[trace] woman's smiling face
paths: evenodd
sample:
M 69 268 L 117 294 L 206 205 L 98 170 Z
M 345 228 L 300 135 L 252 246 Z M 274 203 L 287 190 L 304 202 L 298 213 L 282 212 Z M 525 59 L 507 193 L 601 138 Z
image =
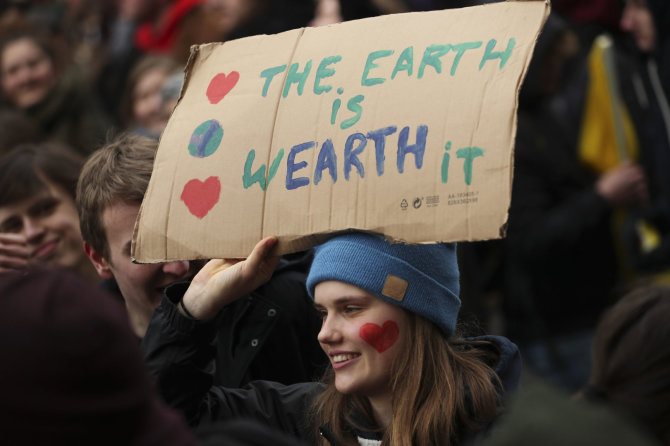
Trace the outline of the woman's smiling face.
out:
M 24 237 L 24 245 L 31 251 L 29 263 L 74 268 L 79 265 L 82 261 L 86 261 L 79 225 L 78 215 L 73 198 L 61 187 L 43 178 L 45 188 L 40 192 L 19 202 L 0 207 L 0 232 L 18 234 Z
M 390 381 L 394 360 L 406 345 L 409 325 L 409 317 L 403 309 L 382 300 L 364 290 L 349 284 L 337 281 L 325 281 L 316 285 L 314 294 L 316 307 L 324 319 L 318 339 L 324 352 L 328 355 L 335 373 L 335 385 L 338 391 L 344 394 L 352 394 L 369 397 L 378 397 L 387 395 L 390 391 Z
M 0 77 L 4 95 L 18 108 L 25 109 L 38 103 L 44 99 L 56 84 L 56 73 L 53 61 L 45 51 L 32 39 L 28 37 L 23 37 L 11 42 L 4 47 L 0 56 Z

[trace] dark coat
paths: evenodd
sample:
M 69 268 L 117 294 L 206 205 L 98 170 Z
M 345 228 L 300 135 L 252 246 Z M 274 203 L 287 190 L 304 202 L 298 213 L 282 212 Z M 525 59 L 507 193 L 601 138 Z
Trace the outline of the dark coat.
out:
M 216 333 L 211 345 L 215 355 L 214 384 L 229 387 L 240 387 L 253 380 L 269 380 L 287 384 L 310 381 L 320 377 L 327 363 L 327 358 L 318 344 L 317 337 L 322 322 L 305 289 L 305 275 L 311 261 L 311 252 L 293 258 L 283 257 L 270 280 L 264 285 L 224 308 L 208 327 Z M 144 349 L 149 351 L 159 348 L 163 340 L 156 336 L 151 323 L 143 341 Z M 181 316 L 170 299 L 164 299 L 159 305 L 159 311 L 168 312 L 175 317 Z M 182 294 L 188 287 L 189 282 L 174 285 L 173 293 Z M 183 317 L 186 326 L 199 324 Z M 235 363 L 235 367 L 228 366 Z
M 253 381 L 241 388 L 228 388 L 214 385 L 213 363 L 216 352 L 212 342 L 216 333 L 216 321 L 203 323 L 184 317 L 178 310 L 177 305 L 187 288 L 187 284 L 176 284 L 166 288 L 166 294 L 153 316 L 143 343 L 147 364 L 160 392 L 168 404 L 182 412 L 191 426 L 200 426 L 224 420 L 240 419 L 253 419 L 270 428 L 298 438 L 311 444 L 316 444 L 317 429 L 308 420 L 309 408 L 316 396 L 325 388 L 317 382 L 308 382 L 286 385 L 269 381 Z M 515 345 L 503 338 L 490 336 L 485 338 L 498 345 L 501 357 L 496 371 L 507 391 L 515 389 L 518 385 L 521 359 Z M 327 427 L 321 426 L 323 432 L 327 434 Z
M 215 384 L 230 387 L 239 387 L 253 380 L 263 379 L 288 384 L 315 380 L 320 377 L 328 361 L 317 340 L 321 319 L 306 291 L 305 280 L 312 256 L 310 252 L 290 259 L 284 256 L 269 282 L 228 306 L 220 313 L 217 319 Z M 228 364 L 236 364 L 233 369 Z
M 617 280 L 618 267 L 612 230 L 612 209 L 605 199 L 596 193 L 595 184 L 596 177 L 579 165 L 574 147 L 565 140 L 551 115 L 540 109 L 519 110 L 513 186 L 506 242 L 506 268 L 508 272 L 505 303 L 509 324 L 509 334 L 515 341 L 576 332 L 595 326 L 600 314 L 612 301 L 612 293 Z
M 95 94 L 86 87 L 86 83 L 78 72 L 73 70 L 63 74 L 56 85 L 44 100 L 25 110 L 26 114 L 38 123 L 45 139 L 49 141 L 65 144 L 86 157 L 101 146 L 105 141 L 109 133 L 113 130 L 111 118 L 104 112 Z
M 216 350 L 214 384 L 230 387 L 239 387 L 253 380 L 263 379 L 288 384 L 309 381 L 320 377 L 328 361 L 316 340 L 321 322 L 306 291 L 305 284 L 305 274 L 311 260 L 311 252 L 283 257 L 270 281 L 222 310 L 216 320 L 216 337 L 212 344 Z M 100 281 L 99 287 L 122 301 L 123 297 L 114 278 Z M 237 364 L 234 368 L 226 367 L 225 364 Z M 153 337 L 144 342 L 154 342 Z M 189 284 L 183 283 L 183 289 Z
M 581 165 L 577 151 L 577 138 L 571 114 L 555 106 L 558 92 L 545 89 L 546 75 L 543 65 L 553 48 L 557 37 L 568 30 L 566 23 L 555 16 L 550 16 L 536 47 L 530 67 L 520 93 L 517 132 L 514 156 L 514 176 L 505 247 L 505 298 L 503 302 L 506 315 L 508 334 L 512 339 L 524 342 L 579 332 L 594 327 L 602 310 L 612 302 L 614 287 L 618 279 L 619 268 L 612 229 L 612 207 L 596 192 L 597 175 Z M 562 81 L 571 75 L 567 59 L 560 73 Z M 585 84 L 570 87 L 582 90 Z

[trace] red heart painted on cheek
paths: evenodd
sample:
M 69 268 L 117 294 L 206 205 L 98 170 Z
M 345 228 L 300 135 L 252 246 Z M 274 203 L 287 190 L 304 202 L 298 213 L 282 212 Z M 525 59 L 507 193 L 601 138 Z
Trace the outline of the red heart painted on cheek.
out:
M 213 77 L 207 89 L 206 94 L 211 104 L 216 104 L 222 100 L 232 89 L 238 81 L 240 77 L 238 71 L 232 71 L 227 75 L 224 73 L 219 73 Z
M 180 198 L 186 205 L 192 214 L 201 219 L 209 212 L 218 201 L 220 193 L 221 187 L 218 177 L 212 176 L 203 182 L 197 179 L 193 179 L 186 183 Z
M 382 327 L 373 323 L 367 323 L 362 326 L 359 331 L 359 336 L 365 341 L 373 347 L 380 353 L 382 353 L 393 345 L 397 340 L 399 336 L 399 326 L 393 321 L 386 321 Z

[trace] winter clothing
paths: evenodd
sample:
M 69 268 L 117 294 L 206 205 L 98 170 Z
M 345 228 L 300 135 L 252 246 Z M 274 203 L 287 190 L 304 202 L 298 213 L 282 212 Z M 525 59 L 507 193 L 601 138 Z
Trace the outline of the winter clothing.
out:
M 40 445 L 158 445 L 196 445 L 182 418 L 163 404 L 151 385 L 136 338 L 132 332 L 123 306 L 115 299 L 73 273 L 65 270 L 34 269 L 24 273 L 9 273 L 0 275 L 0 294 L 2 305 L 0 316 L 0 348 L 3 353 L 0 363 L 0 430 L 3 444 Z
M 627 234 L 626 247 L 631 258 L 631 267 L 644 273 L 653 273 L 667 270 L 670 265 L 670 177 L 666 174 L 670 168 L 670 89 L 670 34 L 667 30 L 670 25 L 670 8 L 666 2 L 661 0 L 648 0 L 647 5 L 654 21 L 656 42 L 655 47 L 650 53 L 641 53 L 630 35 L 628 45 L 618 41 L 617 52 L 618 68 L 622 94 L 625 103 L 633 113 L 634 124 L 640 140 L 641 160 L 648 178 L 651 198 L 651 205 L 639 210 L 632 223 L 644 219 L 651 224 L 658 233 L 661 242 L 652 249 L 644 247 L 631 223 Z
M 39 124 L 42 133 L 46 140 L 65 144 L 86 157 L 104 143 L 107 135 L 112 129 L 112 122 L 108 115 L 104 112 L 96 97 L 85 87 L 85 83 L 78 72 L 72 70 L 63 74 L 56 85 L 44 100 L 26 109 L 25 113 Z
M 320 377 L 328 361 L 317 340 L 321 320 L 305 290 L 305 274 L 311 260 L 311 251 L 294 257 L 283 257 L 268 283 L 226 307 L 217 318 L 215 384 L 230 387 L 240 387 L 252 380 L 263 379 L 289 384 L 313 380 Z
M 224 308 L 215 320 L 216 337 L 213 346 L 216 350 L 215 361 L 214 384 L 229 387 L 240 387 L 253 380 L 264 379 L 288 384 L 314 380 L 321 375 L 327 363 L 327 358 L 316 341 L 321 321 L 305 291 L 305 272 L 311 260 L 311 252 L 282 258 L 270 281 Z M 155 337 L 147 336 L 143 341 L 144 349 L 154 349 Z M 177 286 L 184 291 L 190 283 L 181 283 Z
M 198 429 L 196 433 L 200 446 L 266 446 L 270 445 L 275 446 L 307 446 L 308 444 L 294 437 L 270 428 L 259 422 L 246 419 L 235 419 L 237 420 L 217 422 Z
M 545 333 L 535 331 L 533 324 L 544 325 L 548 333 L 557 334 L 569 333 L 595 326 L 599 314 L 611 301 L 611 293 L 616 281 L 618 268 L 611 229 L 611 206 L 594 190 L 595 176 L 578 165 L 575 149 L 566 142 L 551 115 L 535 110 L 520 110 L 515 153 L 515 169 L 507 239 L 507 256 L 506 266 L 509 274 L 507 284 L 509 328 L 513 339 L 537 338 Z
M 260 421 L 271 429 L 276 429 L 312 444 L 316 444 L 317 426 L 312 426 L 308 418 L 309 408 L 315 397 L 324 389 L 320 383 L 311 382 L 287 385 L 266 381 L 253 381 L 242 388 L 235 389 L 213 386 L 213 371 L 211 366 L 216 351 L 211 344 L 216 332 L 216 321 L 203 323 L 186 318 L 178 310 L 177 305 L 186 289 L 181 283 L 166 288 L 166 294 L 152 317 L 144 344 L 147 363 L 165 400 L 184 414 L 191 425 L 202 425 L 212 421 L 239 418 L 250 418 Z M 484 337 L 496 344 L 502 354 L 495 371 L 501 379 L 506 391 L 514 390 L 518 385 L 521 361 L 516 347 L 504 338 L 494 337 Z M 327 426 L 320 427 L 327 436 Z
M 553 382 L 573 392 L 584 385 L 589 375 L 589 347 L 590 333 L 604 308 L 613 301 L 619 270 L 612 227 L 612 207 L 596 190 L 597 175 L 580 165 L 576 148 L 575 133 L 568 123 L 570 115 L 556 113 L 553 93 L 544 89 L 543 64 L 557 37 L 567 30 L 566 24 L 551 15 L 539 40 L 525 81 L 520 93 L 513 186 L 503 264 L 506 272 L 503 304 L 508 337 L 521 344 L 526 364 L 546 378 L 555 371 L 560 382 Z
M 571 398 L 542 383 L 532 383 L 513 399 L 504 417 L 495 429 L 495 433 L 480 443 L 480 446 L 529 446 L 533 445 L 554 446 L 590 446 L 595 445 L 626 446 L 630 445 L 643 446 L 660 446 L 643 429 L 622 413 L 604 404 L 595 404 L 588 401 Z
M 315 257 L 307 278 L 307 286 L 310 297 L 314 298 L 314 288 L 319 282 L 334 280 L 348 283 L 365 290 L 385 301 L 422 316 L 438 325 L 447 336 L 453 333 L 461 302 L 459 298 L 459 274 L 455 244 L 438 244 L 410 245 L 399 243 L 391 243 L 380 236 L 358 232 L 335 237 L 315 249 Z

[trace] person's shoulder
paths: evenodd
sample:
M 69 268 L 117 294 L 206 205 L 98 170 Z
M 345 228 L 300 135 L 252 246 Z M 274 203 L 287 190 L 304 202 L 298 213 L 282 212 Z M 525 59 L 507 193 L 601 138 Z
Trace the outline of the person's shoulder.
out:
M 592 445 L 597 444 L 620 445 L 658 445 L 653 439 L 630 419 L 610 406 L 573 398 L 541 382 L 530 382 L 512 401 L 498 423 L 485 439 L 477 444 L 481 446 L 532 445 L 538 444 L 549 445 Z
M 500 380 L 505 394 L 512 393 L 519 389 L 522 369 L 522 361 L 519 349 L 516 344 L 505 337 L 496 335 L 485 335 L 466 339 L 469 341 L 485 341 L 490 343 L 496 347 L 499 353 L 499 358 L 494 370 Z

